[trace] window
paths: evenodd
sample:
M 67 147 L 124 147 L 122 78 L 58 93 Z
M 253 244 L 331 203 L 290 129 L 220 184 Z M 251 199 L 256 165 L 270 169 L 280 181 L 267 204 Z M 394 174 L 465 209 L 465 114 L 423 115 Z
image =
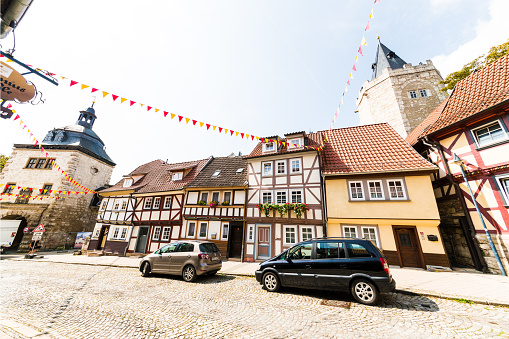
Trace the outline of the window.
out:
M 301 173 L 301 163 L 300 159 L 292 159 L 291 162 L 291 173 Z
M 368 185 L 370 194 L 370 199 L 375 200 L 383 200 L 384 198 L 382 187 L 382 182 L 380 181 L 368 181 Z
M 277 174 L 286 174 L 286 161 L 278 161 L 276 162 Z
M 167 196 L 166 198 L 165 196 L 164 205 L 164 209 L 170 209 L 171 207 L 171 198 L 172 198 L 171 196 Z
M 482 126 L 472 131 L 476 142 L 479 147 L 485 146 L 502 140 L 508 139 L 509 137 L 506 132 L 502 127 L 499 121 L 495 121 L 495 122 Z
M 363 191 L 362 182 L 349 182 L 350 192 L 350 199 L 353 200 L 364 200 Z
M 268 162 L 270 163 L 263 163 L 263 166 L 262 164 L 263 169 L 262 176 L 271 176 L 272 174 L 272 163 Z
M 373 256 L 363 245 L 354 243 L 347 243 L 346 246 L 348 253 L 349 257 L 352 258 L 372 257 Z
M 414 99 L 417 98 L 417 94 L 416 91 L 411 91 L 409 92 L 410 98 Z
M 194 244 L 186 243 L 181 243 L 176 252 L 193 252 L 194 250 Z
M 132 185 L 133 181 L 133 179 L 129 178 L 128 179 L 124 179 L 123 187 L 130 187 Z
M 428 94 L 426 89 L 420 89 L 419 92 L 421 97 L 428 97 Z
M 219 192 L 213 192 L 212 195 L 212 200 L 210 201 L 219 201 Z
M 171 227 L 163 227 L 161 240 L 164 241 L 169 241 L 170 237 L 170 235 Z
M 499 176 L 495 177 L 496 182 L 499 188 L 500 188 L 500 192 L 505 202 L 505 206 L 509 205 L 509 174 Z
M 227 240 L 228 238 L 229 228 L 229 224 L 223 224 L 222 228 L 222 232 L 221 239 L 223 240 Z
M 160 226 L 156 226 L 154 229 L 153 237 L 152 240 L 159 240 L 161 231 L 161 227 Z
M 296 226 L 284 226 L 284 236 L 285 236 L 284 240 L 284 244 L 289 245 L 297 243 L 297 237 L 296 230 Z
M 123 229 L 122 227 L 122 231 L 121 234 L 120 239 L 126 239 L 127 228 L 125 226 Z
M 46 161 L 45 159 L 38 159 L 38 160 L 35 167 L 36 168 L 40 169 L 43 168 Z
M 182 180 L 183 176 L 183 172 L 176 172 L 172 174 L 172 181 L 175 181 Z
M 160 205 L 161 199 L 160 197 L 156 197 L 154 200 L 153 209 L 159 209 Z
M 205 202 L 206 204 L 208 201 L 208 192 L 203 192 L 201 195 L 201 200 Z
M 361 227 L 362 231 L 362 237 L 365 239 L 370 240 L 378 246 L 379 245 L 377 240 L 376 229 L 375 227 Z
M 35 164 L 36 164 L 37 160 L 36 158 L 30 158 L 26 166 L 26 168 L 34 168 Z
M 190 237 L 194 237 L 195 233 L 195 231 L 196 223 L 194 222 L 190 222 L 188 225 L 188 232 L 187 236 Z
M 48 185 L 44 185 L 43 187 L 40 195 L 48 195 L 51 193 L 49 192 L 52 188 L 52 185 L 50 184 L 46 184 Z
M 212 174 L 211 178 L 214 178 L 218 177 L 221 171 L 222 170 L 217 170 Z
M 127 206 L 127 202 L 128 201 L 124 200 L 122 202 L 121 210 L 126 210 Z
M 95 228 L 94 237 L 98 237 L 100 233 L 100 228 L 97 228 L 96 230 Z
M 245 168 L 239 168 L 238 170 L 237 168 L 236 174 L 240 174 L 243 173 L 244 169 Z
M 276 204 L 283 204 L 287 203 L 287 192 L 285 191 L 277 191 L 276 194 Z
M 303 202 L 302 197 L 302 191 L 300 190 L 292 190 L 291 193 L 291 202 L 294 203 L 301 203 Z
M 301 140 L 297 138 L 298 139 L 291 139 L 289 143 L 290 143 L 290 147 L 299 147 L 301 144 Z
M 265 145 L 265 149 L 266 153 L 268 151 L 272 151 L 276 150 L 274 148 L 274 144 L 272 143 L 267 143 L 263 145 Z
M 247 231 L 247 242 L 254 242 L 254 225 L 249 225 Z
M 389 188 L 389 192 L 391 201 L 392 200 L 398 200 L 398 199 L 402 200 L 406 199 L 406 196 L 405 191 L 403 187 L 403 183 L 402 180 L 389 180 L 387 181 Z
M 114 233 L 112 239 L 116 239 L 118 238 L 119 230 L 120 232 L 120 227 L 115 227 Z
M 310 240 L 313 238 L 313 227 L 301 227 L 301 241 L 305 241 Z
M 147 197 L 145 198 L 144 209 L 151 209 L 152 203 L 153 198 L 151 197 Z
M 318 242 L 316 246 L 317 246 L 316 255 L 316 259 L 332 259 L 345 258 L 345 253 L 344 248 L 342 242 Z
M 179 244 L 177 243 L 172 243 L 167 245 L 162 247 L 162 248 L 158 250 L 158 253 L 162 254 L 166 253 L 170 253 L 174 252 Z
M 22 204 L 27 204 L 29 200 L 32 193 L 32 190 L 28 188 L 25 188 L 20 191 L 18 196 L 15 201 L 15 203 Z
M 114 206 L 114 210 L 116 210 L 114 211 L 119 210 L 120 201 L 115 201 Z
M 262 203 L 265 204 L 265 203 L 272 204 L 272 192 L 262 192 Z
M 230 203 L 231 201 L 231 192 L 224 192 L 223 201 L 223 202 L 227 202 Z
M 5 188 L 3 192 L 5 194 L 10 194 L 13 190 L 15 188 L 15 184 L 6 184 Z
M 312 243 L 307 243 L 309 244 L 298 245 L 300 246 L 295 246 L 294 248 L 290 249 L 288 256 L 291 259 L 296 260 L 307 259 L 311 259 L 312 247 Z
M 49 159 L 46 164 L 44 168 L 47 169 L 51 169 L 54 163 L 55 159 Z
M 107 200 L 104 200 L 101 205 L 100 210 L 103 211 L 105 210 L 108 202 Z
M 355 227 L 344 226 L 343 229 L 343 236 L 346 237 L 353 238 L 357 238 L 357 228 Z
M 200 223 L 200 228 L 198 238 L 206 238 L 207 234 L 207 223 Z

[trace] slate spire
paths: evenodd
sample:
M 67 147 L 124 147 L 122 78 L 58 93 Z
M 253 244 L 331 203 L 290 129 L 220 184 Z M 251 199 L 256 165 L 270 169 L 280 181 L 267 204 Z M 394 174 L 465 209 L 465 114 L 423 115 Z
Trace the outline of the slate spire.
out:
M 379 76 L 385 68 L 397 69 L 402 68 L 407 63 L 403 60 L 394 52 L 381 43 L 380 39 L 378 39 L 378 44 L 375 61 L 372 65 L 373 72 L 371 80 L 372 80 Z

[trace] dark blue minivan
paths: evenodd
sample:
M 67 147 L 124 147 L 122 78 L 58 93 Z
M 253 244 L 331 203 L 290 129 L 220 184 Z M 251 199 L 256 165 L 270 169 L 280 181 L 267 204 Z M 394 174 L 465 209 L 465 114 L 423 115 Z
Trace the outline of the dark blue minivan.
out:
M 260 264 L 259 269 L 255 272 L 257 281 L 261 283 L 265 289 L 271 292 L 275 292 L 282 286 L 343 291 L 350 291 L 352 295 L 358 302 L 369 305 L 373 305 L 378 301 L 379 294 L 394 291 L 396 284 L 390 273 L 386 258 L 381 250 L 369 240 L 349 238 L 319 238 L 300 243 L 283 252 L 279 255 Z

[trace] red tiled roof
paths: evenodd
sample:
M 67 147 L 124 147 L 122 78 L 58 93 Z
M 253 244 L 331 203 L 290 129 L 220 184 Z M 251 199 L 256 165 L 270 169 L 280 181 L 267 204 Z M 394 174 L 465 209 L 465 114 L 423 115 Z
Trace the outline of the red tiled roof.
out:
M 434 170 L 438 168 L 427 161 L 421 156 L 387 123 L 377 124 L 337 129 L 319 132 L 324 136 L 328 134 L 322 153 L 323 174 L 354 174 L 374 172 L 399 171 Z
M 262 150 L 263 143 L 259 142 L 255 147 L 251 153 L 246 157 L 251 158 L 263 156 L 268 156 L 280 154 L 299 152 L 308 151 L 313 149 L 308 148 L 298 147 L 289 149 L 287 145 L 280 147 L 277 152 L 269 153 L 263 155 Z M 307 136 L 307 141 L 306 146 L 319 148 L 322 142 L 322 137 L 320 133 L 308 133 Z M 287 138 L 282 138 L 280 142 L 287 142 Z
M 409 143 L 414 146 L 418 141 L 419 137 L 427 130 L 429 126 L 435 122 L 440 116 L 449 98 L 447 98 L 439 105 L 411 132 L 405 139 Z
M 509 55 L 502 57 L 457 83 L 444 109 L 436 122 L 431 125 L 421 136 L 428 135 L 487 109 L 488 108 L 509 100 Z

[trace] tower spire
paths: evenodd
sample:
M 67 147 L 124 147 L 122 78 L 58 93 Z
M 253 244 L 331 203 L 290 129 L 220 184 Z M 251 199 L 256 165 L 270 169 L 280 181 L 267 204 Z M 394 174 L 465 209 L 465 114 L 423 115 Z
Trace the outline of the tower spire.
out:
M 377 36 L 378 43 L 375 61 L 372 65 L 373 71 L 371 81 L 377 77 L 381 74 L 383 70 L 387 68 L 396 69 L 402 68 L 407 63 L 402 59 L 398 55 L 383 44 L 379 36 Z

